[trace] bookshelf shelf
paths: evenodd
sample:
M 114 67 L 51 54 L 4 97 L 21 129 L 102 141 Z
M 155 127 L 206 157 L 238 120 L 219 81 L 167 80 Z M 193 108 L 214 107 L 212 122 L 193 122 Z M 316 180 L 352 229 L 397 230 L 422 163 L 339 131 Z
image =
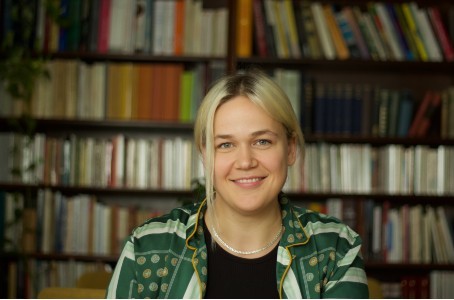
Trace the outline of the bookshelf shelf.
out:
M 36 131 L 44 133 L 54 133 L 58 132 L 62 133 L 73 132 L 136 133 L 143 133 L 152 134 L 157 133 L 161 134 L 192 135 L 193 127 L 193 123 L 170 122 L 127 120 L 93 120 L 71 119 L 33 119 L 36 123 Z M 439 137 L 420 137 L 416 138 L 398 137 L 389 137 L 342 135 L 307 134 L 305 137 L 305 143 L 323 143 L 342 144 L 369 144 L 376 146 L 395 144 L 407 146 L 424 145 L 430 146 L 449 145 L 454 145 L 454 139 L 443 139 Z M 12 119 L 0 117 L 0 132 L 8 132 L 13 128 Z
M 56 52 L 48 54 L 49 57 L 53 59 L 76 59 L 88 62 L 102 62 L 100 61 L 139 63 L 139 62 L 152 63 L 186 63 L 190 64 L 216 62 L 225 62 L 226 57 L 206 56 L 172 56 L 168 55 L 164 56 L 160 55 L 155 55 L 144 53 L 135 53 L 131 54 L 110 52 L 108 53 L 84 52 Z
M 383 72 L 412 73 L 416 72 L 421 73 L 428 73 L 435 72 L 438 74 L 444 74 L 449 75 L 454 72 L 454 62 L 448 62 L 444 61 L 440 62 L 402 61 L 378 61 L 355 59 L 338 60 L 314 59 L 303 58 L 297 59 L 286 59 L 270 57 L 249 57 L 247 58 L 238 58 L 237 61 L 239 68 L 254 65 L 265 67 L 282 67 L 290 69 L 299 69 L 303 68 L 307 71 L 314 70 L 342 70 L 342 72 L 361 71 L 368 71 L 373 68 L 374 73 Z
M 41 260 L 70 261 L 92 262 L 115 263 L 119 259 L 117 255 L 82 254 L 76 254 L 44 253 L 12 253 L 4 252 L 0 253 L 0 257 L 7 260 L 10 259 L 17 259 L 21 257 L 25 257 Z M 425 273 L 434 270 L 439 270 L 454 271 L 454 264 L 430 264 L 422 263 L 424 264 L 414 263 L 387 263 L 366 261 L 365 264 L 366 271 L 381 272 L 387 272 L 392 271 L 400 274 L 404 273 L 408 273 L 409 270 L 418 273 Z
M 416 272 L 427 272 L 433 270 L 454 270 L 454 264 L 435 264 L 403 263 L 390 263 L 370 262 L 366 262 L 366 271 L 368 270 L 388 272 L 388 271 L 404 273 L 408 273 L 409 271 Z
M 155 190 L 135 188 L 123 188 L 91 187 L 69 186 L 60 185 L 28 184 L 12 184 L 7 183 L 3 184 L 0 184 L 0 189 L 6 191 L 21 191 L 28 190 L 35 191 L 39 189 L 49 189 L 53 191 L 58 191 L 65 195 L 85 194 L 89 194 L 107 196 L 128 196 L 128 195 L 137 197 L 139 196 L 150 197 L 188 197 L 192 196 L 192 192 L 187 190 Z
M 179 189 L 167 190 L 143 189 L 137 188 L 115 187 L 86 187 L 58 185 L 8 183 L 0 183 L 0 190 L 11 192 L 16 191 L 35 191 L 39 189 L 49 189 L 53 191 L 58 191 L 65 195 L 90 194 L 101 196 L 115 196 L 156 197 L 168 198 L 173 197 L 189 197 L 193 196 L 193 192 L 188 190 L 177 190 Z M 300 192 L 288 192 L 285 194 L 295 201 L 306 202 L 316 200 L 323 200 L 331 198 L 353 199 L 360 201 L 367 199 L 373 199 L 377 201 L 387 201 L 392 199 L 393 203 L 400 204 L 406 203 L 413 204 L 425 203 L 454 205 L 454 195 L 428 195 L 400 194 L 368 193 L 322 193 Z
M 53 132 L 87 132 L 100 131 L 108 133 L 109 132 L 132 132 L 168 134 L 192 134 L 193 127 L 193 123 L 144 121 L 138 121 L 108 120 L 93 120 L 71 119 L 33 119 L 36 123 L 36 131 L 44 133 Z M 11 119 L 5 118 L 0 118 L 0 131 L 8 131 L 12 128 Z M 18 124 L 21 124 L 20 119 Z
M 107 255 L 85 254 L 67 254 L 45 253 L 47 254 L 41 253 L 12 253 L 4 252 L 0 254 L 0 258 L 7 259 L 19 259 L 17 258 L 25 257 L 40 260 L 64 261 L 68 261 L 89 262 L 114 263 L 117 261 L 118 257 L 117 255 Z

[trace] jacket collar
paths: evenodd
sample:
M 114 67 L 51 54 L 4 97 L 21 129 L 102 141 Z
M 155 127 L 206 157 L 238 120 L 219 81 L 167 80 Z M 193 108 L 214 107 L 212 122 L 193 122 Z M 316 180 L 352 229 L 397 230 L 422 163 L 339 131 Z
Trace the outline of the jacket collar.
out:
M 283 193 L 279 193 L 279 202 L 281 207 L 282 223 L 285 229 L 279 245 L 285 248 L 306 244 L 309 240 L 309 237 L 301 223 L 299 216 L 293 207 L 293 206 L 287 197 Z M 187 238 L 186 243 L 188 247 L 194 250 L 206 246 L 203 234 L 203 220 L 207 207 L 207 200 L 205 199 L 198 204 L 194 204 L 193 211 L 193 219 L 187 230 Z

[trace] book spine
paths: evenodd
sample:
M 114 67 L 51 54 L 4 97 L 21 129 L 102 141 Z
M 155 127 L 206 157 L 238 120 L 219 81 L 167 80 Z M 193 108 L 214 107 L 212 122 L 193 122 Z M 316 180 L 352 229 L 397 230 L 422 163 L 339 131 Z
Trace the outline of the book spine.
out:
M 428 13 L 432 24 L 434 28 L 434 31 L 443 50 L 445 58 L 448 62 L 454 60 L 454 49 L 452 43 L 449 38 L 445 25 L 443 23 L 439 9 L 435 7 L 428 8 Z
M 332 60 L 336 58 L 336 52 L 334 44 L 332 39 L 330 35 L 326 20 L 321 3 L 317 2 L 311 2 L 310 6 L 317 33 L 320 40 L 320 44 L 321 44 L 324 56 L 327 60 Z
M 251 56 L 252 52 L 252 45 L 253 11 L 253 0 L 244 0 L 238 2 L 237 12 L 238 18 L 236 26 L 236 52 L 239 57 L 247 57 Z

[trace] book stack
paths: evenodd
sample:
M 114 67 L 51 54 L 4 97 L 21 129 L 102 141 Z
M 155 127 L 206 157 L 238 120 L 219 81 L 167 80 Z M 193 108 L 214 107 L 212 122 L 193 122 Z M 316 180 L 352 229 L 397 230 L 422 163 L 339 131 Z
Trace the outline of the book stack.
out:
M 435 148 L 420 145 L 407 147 L 400 145 L 390 145 L 375 147 L 367 144 L 363 145 L 357 144 L 338 144 L 319 143 L 315 144 L 306 144 L 304 165 L 295 165 L 289 172 L 289 178 L 285 187 L 287 191 L 299 192 L 300 191 L 320 193 L 357 193 L 361 194 L 374 193 L 412 195 L 454 195 L 454 187 L 452 177 L 454 148 L 449 146 L 439 146 Z
M 5 156 L 0 159 L 5 166 L 15 167 L 18 175 L 14 176 L 9 173 L 4 173 L 0 178 L 0 182 L 36 183 L 50 185 L 102 187 L 123 187 L 139 189 L 174 190 L 191 190 L 191 179 L 202 177 L 203 169 L 198 154 L 195 150 L 192 139 L 180 137 L 127 137 L 121 134 L 110 137 L 99 138 L 70 135 L 69 137 L 58 138 L 37 133 L 30 142 L 31 147 L 21 147 L 22 151 L 18 151 L 18 155 L 12 159 Z M 26 137 L 11 133 L 0 133 L 1 144 L 11 147 L 23 145 Z M 32 162 L 40 162 L 31 170 L 27 170 Z
M 20 250 L 27 253 L 86 255 L 98 255 L 111 256 L 118 255 L 122 249 L 124 241 L 131 231 L 151 217 L 163 214 L 182 204 L 177 200 L 167 199 L 161 202 L 157 201 L 147 202 L 131 199 L 131 203 L 122 205 L 113 199 L 105 199 L 101 201 L 95 197 L 87 195 L 65 196 L 58 192 L 53 192 L 47 189 L 39 189 L 37 193 L 36 204 L 26 208 L 27 213 L 15 220 L 15 209 L 24 208 L 24 201 L 19 202 L 15 200 L 13 194 L 1 192 L 0 197 L 0 221 L 4 224 L 15 224 L 2 229 L 2 236 L 12 242 L 17 241 L 16 245 L 6 243 L 1 251 L 8 252 Z M 35 218 L 29 218 L 30 212 L 34 214 Z M 33 240 L 27 239 L 28 235 L 34 236 Z
M 205 56 L 222 57 L 226 55 L 227 48 L 228 12 L 226 4 L 204 2 L 199 0 L 139 0 L 135 1 L 113 0 L 78 1 L 77 0 L 59 1 L 59 22 L 55 22 L 53 18 L 45 13 L 45 0 L 34 1 L 31 21 L 35 26 L 30 45 L 37 45 L 37 50 L 49 53 L 62 52 L 78 52 L 111 53 L 122 54 L 143 53 L 161 56 Z M 4 20 L 1 34 L 5 36 L 14 29 L 13 14 L 9 5 L 5 5 L 2 14 Z
M 254 44 L 249 45 L 240 56 L 249 56 L 253 53 L 261 57 L 296 58 L 304 57 L 315 59 L 361 59 L 407 61 L 454 61 L 454 49 L 448 26 L 439 8 L 434 6 L 420 7 L 414 2 L 387 3 L 383 2 L 368 2 L 365 6 L 353 5 L 336 5 L 316 1 L 300 0 L 296 1 L 286 0 L 255 0 L 243 1 L 240 7 L 244 12 L 253 10 L 253 13 L 241 14 L 241 24 L 252 24 L 244 30 L 254 31 Z M 249 16 L 250 20 L 244 21 Z
M 47 78 L 42 78 L 37 82 L 32 101 L 31 116 L 38 118 L 56 119 L 133 120 L 176 121 L 189 122 L 194 120 L 197 108 L 208 86 L 225 73 L 225 63 L 214 62 L 207 65 L 199 64 L 191 68 L 185 69 L 183 64 L 175 63 L 110 63 L 100 62 L 89 64 L 76 60 L 61 60 L 57 59 L 49 62 L 47 68 L 51 75 L 51 81 Z M 0 103 L 2 107 L 2 115 L 7 116 L 20 115 L 21 111 L 13 106 L 18 102 L 8 97 L 6 91 L 0 89 Z
M 326 83 L 307 76 L 302 78 L 301 99 L 299 106 L 301 124 L 304 134 L 350 136 L 406 137 L 422 137 L 434 134 L 443 138 L 452 138 L 454 134 L 454 122 L 449 116 L 454 113 L 454 95 L 452 87 L 439 90 L 428 89 L 423 92 L 422 98 L 415 96 L 413 92 L 405 88 L 390 88 L 364 83 Z

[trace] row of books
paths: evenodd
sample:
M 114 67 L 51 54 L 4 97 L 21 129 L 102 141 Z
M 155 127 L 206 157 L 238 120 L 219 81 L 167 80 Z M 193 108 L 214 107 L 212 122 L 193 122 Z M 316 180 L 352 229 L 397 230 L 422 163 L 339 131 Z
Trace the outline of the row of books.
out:
M 97 255 L 118 255 L 121 251 L 126 238 L 134 228 L 138 226 L 151 217 L 163 214 L 180 205 L 180 200 L 142 202 L 130 200 L 127 204 L 111 199 L 99 199 L 90 195 L 65 196 L 58 192 L 53 192 L 47 189 L 39 189 L 33 199 L 27 199 L 22 195 L 11 193 L 0 192 L 0 222 L 2 226 L 1 237 L 10 242 L 4 245 L 3 252 L 20 251 L 27 253 Z M 14 212 L 19 210 L 24 213 L 18 219 Z M 33 202 L 32 206 L 28 202 Z
M 454 232 L 452 226 L 454 219 L 454 210 L 450 207 L 418 204 L 409 204 L 395 205 L 390 201 L 378 202 L 368 199 L 363 200 L 330 198 L 325 201 L 319 202 L 311 202 L 306 206 L 310 209 L 318 211 L 340 219 L 359 233 L 363 241 L 362 254 L 367 261 L 376 261 L 388 263 L 437 264 L 447 264 L 454 263 Z
M 408 89 L 397 89 L 368 84 L 340 83 L 325 83 L 308 78 L 303 80 L 300 112 L 301 125 L 304 133 L 309 134 L 332 134 L 350 136 L 408 137 L 420 137 L 432 134 L 446 138 L 454 138 L 454 121 L 448 116 L 454 113 L 454 87 L 450 87 L 440 90 L 429 89 L 424 92 L 421 99 Z
M 383 299 L 449 299 L 454 297 L 454 291 L 452 283 L 454 279 L 454 272 L 450 271 L 440 271 L 436 270 L 431 272 L 427 275 L 412 275 L 404 276 L 397 282 L 383 281 L 379 282 L 382 290 Z
M 53 60 L 48 65 L 52 80 L 42 78 L 37 84 L 32 102 L 31 115 L 38 118 L 58 118 L 144 120 L 190 122 L 194 120 L 200 102 L 211 83 L 225 74 L 225 63 L 215 62 L 208 64 L 197 64 L 194 68 L 184 69 L 183 64 L 105 63 L 88 64 L 75 60 Z M 454 86 L 439 90 L 426 90 L 420 99 L 407 89 L 396 89 L 370 84 L 325 82 L 303 74 L 301 71 L 277 68 L 269 71 L 271 75 L 287 94 L 300 121 L 304 134 L 335 134 L 346 135 L 415 137 L 435 133 L 444 138 L 454 138 L 454 119 L 448 117 L 454 113 Z M 0 85 L 0 104 L 3 108 L 0 112 L 2 116 L 17 116 L 22 113 L 21 102 L 12 100 Z
M 453 180 L 454 176 L 454 148 L 449 146 L 440 146 L 433 148 L 422 145 L 407 147 L 393 144 L 379 147 L 374 147 L 370 145 L 346 144 L 335 144 L 319 143 L 306 145 L 306 152 L 303 177 L 299 185 L 289 187 L 290 191 L 301 190 L 310 192 L 359 193 L 383 193 L 387 194 L 448 195 L 454 194 Z M 290 171 L 290 182 L 294 182 L 291 178 L 300 176 L 298 168 Z
M 115 119 L 130 120 L 182 121 L 187 122 L 194 119 L 198 106 L 208 86 L 215 80 L 225 74 L 225 65 L 217 61 L 207 65 L 201 63 L 185 71 L 183 64 L 118 63 L 106 63 L 102 62 L 89 64 L 76 60 L 54 60 L 49 62 L 47 68 L 52 79 L 42 78 L 37 82 L 32 101 L 31 116 L 41 118 Z M 22 101 L 15 101 L 9 97 L 5 90 L 0 88 L 1 115 L 19 115 L 23 112 Z
M 453 32 L 450 32 L 452 19 L 444 19 L 442 9 L 433 5 L 422 7 L 411 1 L 398 3 L 376 2 L 368 2 L 363 5 L 338 5 L 316 1 L 301 0 L 297 1 L 285 0 L 249 0 L 240 2 L 237 27 L 243 30 L 249 30 L 247 34 L 237 34 L 237 52 L 239 56 L 247 57 L 254 53 L 262 57 L 296 58 L 305 57 L 315 59 L 355 59 L 427 61 L 454 60 Z
M 191 190 L 191 180 L 202 176 L 203 170 L 201 161 L 191 139 L 180 137 L 126 137 L 121 134 L 111 137 L 99 138 L 71 135 L 67 138 L 58 138 L 37 133 L 31 141 L 27 137 L 10 133 L 0 133 L 0 141 L 5 147 L 5 153 L 0 159 L 3 166 L 0 176 L 0 181 L 7 182 L 40 183 L 52 185 L 88 186 L 99 187 L 120 187 L 163 190 Z M 23 149 L 12 156 L 8 155 L 9 149 Z
M 30 142 L 27 137 L 11 133 L 1 133 L 0 138 L 5 153 L 0 159 L 7 168 L 3 168 L 0 174 L 0 181 L 7 182 L 42 183 L 49 185 L 89 186 L 104 187 L 119 187 L 172 190 L 190 190 L 192 180 L 203 177 L 203 166 L 191 138 L 175 137 L 127 137 L 121 134 L 111 137 L 99 138 L 71 135 L 67 138 L 57 138 L 38 133 Z M 394 144 L 376 147 L 370 145 L 314 143 L 306 145 L 304 167 L 300 156 L 294 166 L 290 168 L 285 190 L 295 192 L 372 193 L 434 195 L 454 195 L 454 147 L 442 145 L 435 148 L 423 145 L 408 147 Z M 23 149 L 10 159 L 8 152 L 12 148 Z
M 85 51 L 103 53 L 111 52 L 116 53 L 133 53 L 137 52 L 158 55 L 226 56 L 227 49 L 228 11 L 226 5 L 208 5 L 210 1 L 188 0 L 136 0 L 132 1 L 116 0 L 103 0 L 85 1 L 71 0 L 58 2 L 59 6 L 58 12 L 59 23 L 52 17 L 46 14 L 46 0 L 38 0 L 27 4 L 33 11 L 35 28 L 31 36 L 32 41 L 27 41 L 30 46 L 35 46 L 38 51 L 51 52 Z M 4 4 L 2 10 L 3 38 L 10 32 L 18 29 L 14 16 L 15 12 L 14 5 Z
M 70 260 L 68 261 L 53 261 L 31 259 L 29 260 L 21 260 L 10 262 L 9 266 L 7 270 L 8 286 L 4 287 L 5 298 L 12 299 L 37 299 L 39 292 L 48 287 L 54 287 L 75 288 L 79 277 L 86 273 L 104 270 L 108 272 L 112 272 L 112 268 L 107 264 L 96 262 L 86 262 Z
M 98 199 L 94 196 L 87 195 L 65 196 L 58 192 L 53 192 L 48 189 L 40 189 L 32 201 L 25 201 L 24 196 L 17 197 L 17 194 L 1 192 L 0 197 L 0 233 L 3 239 L 13 243 L 5 243 L 3 251 L 7 252 L 20 250 L 26 253 L 59 253 L 89 255 L 119 255 L 125 239 L 133 229 L 151 217 L 164 214 L 173 208 L 181 205 L 181 200 L 165 201 L 165 203 L 148 203 L 131 201 L 127 205 L 111 199 Z M 452 226 L 454 215 L 452 208 L 441 206 L 404 204 L 397 206 L 388 201 L 378 203 L 371 200 L 357 201 L 353 199 L 342 199 L 330 198 L 317 207 L 309 206 L 308 208 L 336 217 L 355 229 L 363 239 L 363 254 L 366 260 L 390 263 L 429 263 L 443 264 L 454 263 L 454 234 Z M 24 211 L 17 220 L 16 210 Z

